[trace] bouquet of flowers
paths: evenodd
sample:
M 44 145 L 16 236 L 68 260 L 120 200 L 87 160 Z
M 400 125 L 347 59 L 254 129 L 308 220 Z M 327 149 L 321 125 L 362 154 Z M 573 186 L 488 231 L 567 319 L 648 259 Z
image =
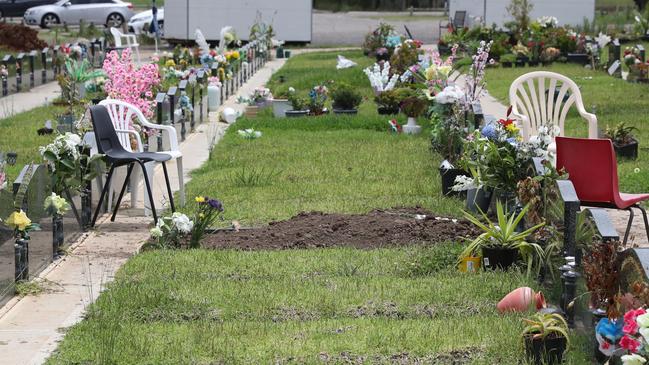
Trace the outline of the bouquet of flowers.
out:
M 257 131 L 251 128 L 252 129 L 238 130 L 237 132 L 239 136 L 245 139 L 249 139 L 250 140 L 259 138 L 263 135 L 261 131 Z
M 172 247 L 179 248 L 181 245 L 181 239 L 185 237 L 191 233 L 195 223 L 186 215 L 179 212 L 175 212 L 169 217 L 159 218 L 156 226 L 150 230 L 151 237 L 157 240 L 158 245 L 161 247 Z
M 647 364 L 649 357 L 649 315 L 644 308 L 630 310 L 625 313 L 622 331 L 623 335 L 619 340 L 619 345 L 622 349 L 626 350 L 627 354 L 622 356 L 621 358 L 624 365 L 638 365 Z
M 363 71 L 367 76 L 370 82 L 371 86 L 375 93 L 376 96 L 385 91 L 393 90 L 400 77 L 398 74 L 391 74 L 391 67 L 389 62 L 384 62 L 383 64 L 375 63 L 374 66 L 366 68 Z
M 7 219 L 5 223 L 14 230 L 14 237 L 22 239 L 29 239 L 29 232 L 37 230 L 40 230 L 40 226 L 29 219 L 26 213 L 22 210 L 18 210 L 11 213 L 11 214 Z
M 56 216 L 64 216 L 68 209 L 70 209 L 70 205 L 64 198 L 53 192 L 52 194 L 45 199 L 44 203 L 44 207 L 46 211 L 49 215 Z
M 328 88 L 324 85 L 317 85 L 310 91 L 309 96 L 310 99 L 309 108 L 311 114 L 318 115 L 323 114 L 324 110 L 325 103 L 328 98 Z
M 224 210 L 223 205 L 219 200 L 210 198 L 206 196 L 198 196 L 194 199 L 198 205 L 195 213 L 194 222 L 195 222 L 190 241 L 190 248 L 196 248 L 200 247 L 200 242 L 206 231 L 210 227 L 214 224 Z

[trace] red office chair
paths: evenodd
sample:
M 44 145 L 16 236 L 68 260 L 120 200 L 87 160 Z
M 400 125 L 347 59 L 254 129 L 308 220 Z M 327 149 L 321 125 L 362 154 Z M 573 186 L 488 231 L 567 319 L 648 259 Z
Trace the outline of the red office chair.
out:
M 649 200 L 649 194 L 626 194 L 619 191 L 616 156 L 611 141 L 607 139 L 591 139 L 556 137 L 557 162 L 556 166 L 559 171 L 563 169 L 569 174 L 569 179 L 573 184 L 578 197 L 582 205 L 628 210 L 630 214 L 624 238 L 623 245 L 626 245 L 634 216 L 632 208 L 637 208 L 642 212 L 646 231 L 649 240 L 649 224 L 646 212 L 638 203 Z

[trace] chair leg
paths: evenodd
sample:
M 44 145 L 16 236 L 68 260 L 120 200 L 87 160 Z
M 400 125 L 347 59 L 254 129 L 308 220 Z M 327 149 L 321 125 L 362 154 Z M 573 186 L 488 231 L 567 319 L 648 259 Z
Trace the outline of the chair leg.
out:
M 153 215 L 154 221 L 154 225 L 157 224 L 158 219 L 157 218 L 157 214 L 153 197 L 151 186 L 145 166 L 144 162 L 138 161 L 142 169 L 144 177 L 145 183 L 146 188 L 151 206 L 151 210 Z
M 111 167 L 107 176 L 107 178 L 102 190 L 99 201 L 92 220 L 91 227 L 94 227 L 99 214 L 99 212 L 102 208 L 103 201 L 105 197 L 111 181 L 113 173 L 115 168 L 112 164 Z
M 180 205 L 181 207 L 185 206 L 186 202 L 185 189 L 184 179 L 183 164 L 183 157 L 178 157 L 176 160 L 178 173 L 179 189 Z
M 647 238 L 649 241 L 649 222 L 646 211 L 640 204 L 637 204 L 636 206 L 641 212 L 643 216 L 646 234 L 647 234 Z
M 115 220 L 116 215 L 120 205 L 127 186 L 130 182 L 130 178 L 135 165 L 136 164 L 132 163 L 128 165 L 127 174 L 125 179 L 121 190 L 116 203 L 114 207 L 113 212 L 111 219 L 111 222 L 114 222 Z
M 173 199 L 173 193 L 171 189 L 167 168 L 165 162 L 162 162 L 162 164 L 165 180 L 168 195 L 172 212 L 175 212 L 175 207 Z
M 633 221 L 634 217 L 634 213 L 631 206 L 630 208 L 625 209 L 629 211 L 629 218 L 623 242 L 623 246 L 626 247 L 627 242 L 630 231 Z

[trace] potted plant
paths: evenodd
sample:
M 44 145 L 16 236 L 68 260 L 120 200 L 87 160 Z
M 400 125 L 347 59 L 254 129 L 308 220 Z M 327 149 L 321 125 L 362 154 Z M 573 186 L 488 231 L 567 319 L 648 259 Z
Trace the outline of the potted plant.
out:
M 332 92 L 333 106 L 333 110 L 335 114 L 357 114 L 357 109 L 360 104 L 362 100 L 362 95 L 352 87 L 349 84 L 341 82 L 336 85 Z
M 426 110 L 428 103 L 418 91 L 412 89 L 404 88 L 399 90 L 399 95 L 401 100 L 400 105 L 400 109 L 407 117 L 407 124 L 403 126 L 403 132 L 407 134 L 417 134 L 421 132 L 421 127 L 417 123 L 417 118 Z
M 561 52 L 560 50 L 554 47 L 547 47 L 541 52 L 540 56 L 540 60 L 543 66 L 547 66 L 554 62 L 560 56 Z
M 374 100 L 377 106 L 377 111 L 379 115 L 394 115 L 399 113 L 400 109 L 399 107 L 400 101 L 397 94 L 394 89 L 381 92 L 375 96 Z
M 63 198 L 52 191 L 52 194 L 45 199 L 44 204 L 45 211 L 52 216 L 53 228 L 53 250 L 54 254 L 59 254 L 64 242 L 63 217 L 71 205 Z
M 604 133 L 605 137 L 611 140 L 612 142 L 617 156 L 634 160 L 637 159 L 638 151 L 638 142 L 632 134 L 638 128 L 631 126 L 627 126 L 623 121 L 614 127 L 607 127 Z
M 526 241 L 526 238 L 544 225 L 539 224 L 521 232 L 517 229 L 519 224 L 527 212 L 530 206 L 526 206 L 518 213 L 506 214 L 502 205 L 498 200 L 496 214 L 496 223 L 492 222 L 484 212 L 478 217 L 466 212 L 464 213 L 464 217 L 484 232 L 471 242 L 460 255 L 460 260 L 466 257 L 475 256 L 481 253 L 483 258 L 483 266 L 485 270 L 498 268 L 505 270 L 512 266 L 519 257 L 526 262 L 528 277 L 532 272 L 533 267 L 539 268 L 543 258 L 544 252 L 542 247 L 535 243 Z
M 511 68 L 516 60 L 516 56 L 512 53 L 501 55 L 500 62 L 504 68 Z
M 537 312 L 529 318 L 522 319 L 526 325 L 522 332 L 522 336 L 524 340 L 527 358 L 537 365 L 549 365 L 560 364 L 563 359 L 563 355 L 569 345 L 568 327 L 567 323 L 563 317 L 557 313 L 551 313 Z
M 285 113 L 286 117 L 297 117 L 304 116 L 308 115 L 309 111 L 307 107 L 307 100 L 299 95 L 294 88 L 290 87 L 289 89 L 288 100 L 291 105 L 292 110 L 287 110 Z
M 288 94 L 278 94 L 280 95 L 275 95 L 272 101 L 273 112 L 274 118 L 282 118 L 286 116 L 286 111 L 292 110 L 292 105 L 288 98 Z
M 529 60 L 529 56 L 530 52 L 528 48 L 519 42 L 519 43 L 512 48 L 512 51 L 516 57 L 515 66 L 518 67 L 524 67 Z
M 329 89 L 324 85 L 317 85 L 310 91 L 309 96 L 309 102 L 308 106 L 309 110 L 309 114 L 316 116 L 328 113 L 328 111 L 325 106 L 328 97 Z

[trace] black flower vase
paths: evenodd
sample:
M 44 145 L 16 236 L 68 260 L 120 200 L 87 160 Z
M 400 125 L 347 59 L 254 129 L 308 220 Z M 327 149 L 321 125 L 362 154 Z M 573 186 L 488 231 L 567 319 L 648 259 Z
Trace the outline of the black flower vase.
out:
M 63 216 L 59 214 L 55 214 L 52 218 L 53 222 L 53 250 L 54 256 L 58 256 L 62 247 L 64 243 L 63 217 Z
M 29 249 L 29 239 L 20 238 L 16 240 L 14 245 L 15 253 L 15 280 L 18 281 L 27 280 L 29 276 L 29 259 L 28 255 Z

